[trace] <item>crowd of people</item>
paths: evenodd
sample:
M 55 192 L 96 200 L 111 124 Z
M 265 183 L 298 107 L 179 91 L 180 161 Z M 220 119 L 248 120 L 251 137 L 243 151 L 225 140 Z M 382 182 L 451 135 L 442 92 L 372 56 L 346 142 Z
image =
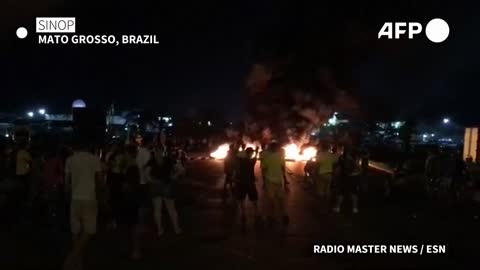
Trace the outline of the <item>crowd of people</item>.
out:
M 283 149 L 277 141 L 264 146 L 259 154 L 259 148 L 247 147 L 241 143 L 231 145 L 224 163 L 225 180 L 224 185 L 224 195 L 231 193 L 238 203 L 242 222 L 246 221 L 244 204 L 247 196 L 253 205 L 255 220 L 261 219 L 258 207 L 258 193 L 255 183 L 255 165 L 258 159 L 260 163 L 261 173 L 261 185 L 264 191 L 266 208 L 264 213 L 267 218 L 267 224 L 273 224 L 278 222 L 284 230 L 290 221 L 285 206 L 285 198 L 289 185 L 287 174 L 285 154 Z M 336 150 L 328 144 L 319 145 L 317 156 L 306 164 L 304 169 L 307 181 L 312 185 L 319 196 L 328 202 L 335 194 L 333 211 L 339 213 L 345 196 L 351 197 L 353 213 L 359 213 L 358 200 L 359 190 L 368 169 L 368 154 L 361 152 L 357 153 L 346 147 Z
M 436 149 L 430 151 L 425 163 L 425 176 L 427 180 L 426 187 L 426 191 L 431 195 L 435 195 L 443 190 L 451 198 L 456 200 L 461 199 L 468 184 L 473 184 L 474 180 L 471 173 L 471 169 L 473 165 L 473 160 L 470 158 L 464 160 L 460 152 L 456 151 L 440 151 Z
M 255 175 L 254 171 L 255 163 L 259 159 L 261 169 L 262 185 L 265 191 L 267 207 L 267 219 L 276 216 L 284 224 L 288 224 L 288 216 L 285 209 L 284 199 L 285 193 L 288 189 L 283 149 L 276 143 L 269 144 L 259 153 L 259 149 L 247 148 L 241 143 L 231 145 L 224 163 L 225 180 L 224 185 L 224 194 L 231 190 L 238 202 L 242 219 L 245 220 L 244 202 L 247 194 L 253 204 L 255 215 L 259 217 L 257 204 L 258 194 L 255 185 Z M 355 148 L 351 146 L 336 147 L 327 143 L 323 143 L 317 146 L 318 151 L 316 157 L 307 162 L 304 168 L 305 182 L 312 187 L 318 197 L 332 207 L 333 213 L 340 213 L 344 202 L 347 197 L 351 203 L 351 211 L 355 214 L 359 213 L 359 197 L 368 191 L 369 154 L 366 148 Z M 468 185 L 474 185 L 470 171 L 473 164 L 471 160 L 464 161 L 459 153 L 455 152 L 439 151 L 432 150 L 426 159 L 421 160 L 423 167 L 420 172 L 409 169 L 413 158 L 402 158 L 397 167 L 393 169 L 391 177 L 385 177 L 385 195 L 389 197 L 392 189 L 397 183 L 400 178 L 416 177 L 416 181 L 420 180 L 427 195 L 433 192 L 443 192 L 454 200 L 460 199 Z
M 29 147 L 27 140 L 17 140 L 15 147 L 0 149 L 0 194 L 4 195 L 2 204 L 6 206 L 6 220 L 14 224 L 28 217 L 34 212 L 32 208 L 40 202 L 44 205 L 44 214 L 49 223 L 59 228 L 67 224 L 73 236 L 73 246 L 64 263 L 64 269 L 81 269 L 86 246 L 97 230 L 100 215 L 107 221 L 101 221 L 122 232 L 132 258 L 137 259 L 142 256 L 142 235 L 147 232 L 147 221 L 153 219 L 157 235 L 161 237 L 165 233 L 162 216 L 164 205 L 174 234 L 182 233 L 175 202 L 177 197 L 177 184 L 186 173 L 187 156 L 182 148 L 164 139 L 159 139 L 153 143 L 147 143 L 138 135 L 130 144 L 118 143 L 95 148 L 80 141 L 68 147 Z M 237 203 L 242 224 L 247 221 L 246 198 L 252 203 L 254 222 L 262 222 L 264 216 L 268 227 L 277 225 L 285 232 L 290 221 L 285 202 L 289 186 L 284 150 L 277 141 L 261 147 L 251 148 L 242 143 L 232 144 L 224 161 L 224 195 L 231 194 Z M 304 169 L 307 182 L 312 186 L 321 199 L 329 204 L 334 213 L 340 213 L 346 197 L 352 204 L 352 213 L 359 214 L 359 191 L 366 186 L 369 167 L 369 155 L 367 151 L 346 147 L 334 147 L 326 142 L 317 146 L 318 151 L 316 157 L 306 163 Z M 424 177 L 428 180 L 450 177 L 452 189 L 456 190 L 463 184 L 468 171 L 468 164 L 456 156 L 446 156 L 433 151 L 426 160 Z M 258 204 L 259 196 L 255 171 L 256 163 L 260 162 L 261 182 L 266 208 L 261 212 Z M 408 167 L 408 161 L 401 164 L 400 168 Z
M 289 220 L 285 205 L 285 194 L 288 187 L 288 183 L 286 175 L 285 158 L 283 151 L 279 143 L 273 142 L 266 147 L 259 155 L 259 147 L 255 149 L 248 147 L 241 143 L 231 145 L 224 162 L 225 181 L 224 188 L 224 194 L 231 193 L 237 201 L 242 223 L 246 223 L 245 201 L 247 197 L 253 204 L 255 222 L 259 222 L 261 218 L 258 206 L 258 193 L 256 185 L 255 166 L 258 157 L 260 156 L 263 181 L 262 186 L 265 192 L 266 202 L 266 209 L 267 223 L 271 226 L 276 222 L 282 225 L 281 229 L 286 229 Z
M 125 241 L 129 247 L 131 257 L 136 259 L 141 257 L 142 245 L 141 240 L 151 212 L 159 237 L 165 233 L 162 218 L 162 209 L 164 204 L 170 218 L 174 234 L 182 234 L 175 203 L 177 182 L 185 175 L 185 163 L 187 159 L 185 152 L 175 145 L 165 141 L 152 144 L 146 144 L 141 136 L 137 136 L 134 142 L 125 145 L 120 143 L 114 144 L 106 148 L 96 148 L 80 141 L 69 147 L 44 147 L 47 151 L 28 146 L 27 140 L 18 140 L 16 145 L 8 149 L 2 149 L 1 161 L 1 180 L 2 208 L 9 212 L 5 220 L 15 225 L 25 219 L 30 223 L 34 212 L 38 212 L 38 205 L 44 205 L 44 218 L 59 229 L 67 223 L 73 237 L 72 249 L 65 261 L 64 269 L 77 269 L 82 265 L 85 248 L 97 229 L 97 221 L 101 211 L 107 225 L 126 233 Z

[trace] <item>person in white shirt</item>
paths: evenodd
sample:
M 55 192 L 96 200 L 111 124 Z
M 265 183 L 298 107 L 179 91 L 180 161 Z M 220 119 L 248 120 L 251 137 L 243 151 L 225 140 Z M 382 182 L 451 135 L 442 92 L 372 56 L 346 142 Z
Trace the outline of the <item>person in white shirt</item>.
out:
M 148 182 L 147 177 L 145 173 L 145 167 L 151 158 L 151 153 L 148 149 L 147 147 L 141 145 L 138 147 L 138 151 L 136 159 L 137 165 L 139 167 L 140 171 L 140 184 L 145 184 Z
M 139 194 L 140 202 L 139 200 L 140 205 L 139 218 L 140 223 L 144 222 L 146 217 L 146 209 L 151 208 L 151 202 L 149 194 L 149 190 L 148 179 L 146 170 L 147 164 L 150 160 L 152 156 L 151 150 L 148 145 L 143 144 L 143 138 L 139 135 L 137 135 L 135 140 L 137 145 L 137 153 L 136 160 L 137 166 L 139 170 L 140 186 Z
M 70 219 L 71 225 L 71 231 L 73 235 L 73 247 L 64 264 L 64 269 L 81 268 L 85 248 L 93 235 L 96 233 L 97 207 L 97 184 L 101 183 L 101 162 L 99 158 L 88 151 L 86 146 L 83 145 L 78 147 L 74 154 L 66 160 L 65 170 L 66 176 L 66 187 L 67 193 L 71 193 Z

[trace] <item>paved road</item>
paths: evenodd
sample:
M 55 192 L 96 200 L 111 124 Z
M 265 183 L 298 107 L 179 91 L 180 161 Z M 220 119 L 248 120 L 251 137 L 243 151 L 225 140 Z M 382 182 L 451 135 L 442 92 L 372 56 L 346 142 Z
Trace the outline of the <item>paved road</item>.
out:
M 369 191 L 361 198 L 361 213 L 355 216 L 348 211 L 348 207 L 340 214 L 331 213 L 328 203 L 320 201 L 302 182 L 303 165 L 299 163 L 289 163 L 291 188 L 288 197 L 288 210 L 291 222 L 286 235 L 255 225 L 252 218 L 248 219 L 246 228 L 242 228 L 235 211 L 235 205 L 230 201 L 224 202 L 221 197 L 222 183 L 222 165 L 219 160 L 191 161 L 187 179 L 182 183 L 180 197 L 178 202 L 181 221 L 185 234 L 176 237 L 169 231 L 160 239 L 152 232 L 146 236 L 145 258 L 137 262 L 127 259 L 118 240 L 121 235 L 114 231 L 101 229 L 89 251 L 88 269 L 181 269 L 185 268 L 212 269 L 290 269 L 294 268 L 311 269 L 412 269 L 430 267 L 454 267 L 458 270 L 474 259 L 480 249 L 474 245 L 480 241 L 478 230 L 480 223 L 472 218 L 472 212 L 452 206 L 427 203 L 415 188 L 406 188 L 388 200 L 383 197 L 381 187 L 386 176 L 381 173 L 372 172 L 369 178 Z M 24 226 L 15 228 L 11 231 L 2 230 L 0 246 L 0 269 L 58 269 L 68 246 L 68 233 L 52 232 L 43 227 Z M 399 243 L 418 244 L 427 243 L 447 243 L 453 254 L 432 256 L 405 255 L 387 256 L 359 255 L 353 256 L 312 255 L 313 243 L 360 243 L 364 244 L 379 243 Z M 263 202 L 261 193 L 261 207 Z

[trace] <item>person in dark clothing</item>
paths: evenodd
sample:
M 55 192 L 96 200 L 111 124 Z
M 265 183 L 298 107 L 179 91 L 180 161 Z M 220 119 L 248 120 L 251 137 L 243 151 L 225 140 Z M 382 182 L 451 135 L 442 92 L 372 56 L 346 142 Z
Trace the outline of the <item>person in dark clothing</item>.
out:
M 122 209 L 121 205 L 123 200 L 122 187 L 125 183 L 125 175 L 127 168 L 127 157 L 123 145 L 115 146 L 108 158 L 107 163 L 108 170 L 107 177 L 107 184 L 109 188 L 109 202 L 111 210 L 114 223 L 115 224 L 117 223 L 117 219 L 121 219 L 122 214 Z
M 66 200 L 64 196 L 64 178 L 65 174 L 64 169 L 64 162 L 60 155 L 60 150 L 51 149 L 47 153 L 47 157 L 45 162 L 44 173 L 45 176 L 44 180 L 43 191 L 47 204 L 47 209 L 48 213 L 47 217 L 50 224 L 56 226 L 61 226 L 61 220 L 65 214 L 65 207 L 64 207 Z
M 233 182 L 235 170 L 236 165 L 235 164 L 238 150 L 235 144 L 231 144 L 228 152 L 226 157 L 224 161 L 224 171 L 225 175 L 224 190 L 224 194 L 226 195 L 229 187 L 231 189 L 233 186 Z
M 425 171 L 426 191 L 428 196 L 437 196 L 438 194 L 444 186 L 443 183 L 448 175 L 448 171 L 449 163 L 448 165 L 449 158 L 445 156 L 445 154 L 438 151 L 438 149 L 433 149 L 429 154 L 426 160 L 425 165 Z
M 247 194 L 249 199 L 253 203 L 254 209 L 254 214 L 257 219 L 259 215 L 258 212 L 258 207 L 257 203 L 258 199 L 258 193 L 255 184 L 256 180 L 255 175 L 255 170 L 256 158 L 258 151 L 258 147 L 255 151 L 250 147 L 243 152 L 239 155 L 237 160 L 236 175 L 236 183 L 235 190 L 236 198 L 238 202 L 242 221 L 243 223 L 246 219 L 245 214 L 245 201 Z
M 434 150 L 430 151 L 425 163 L 425 174 L 427 179 L 439 179 L 442 175 L 442 162 L 440 154 L 439 155 L 438 150 L 434 149 Z
M 125 230 L 129 236 L 129 243 L 131 251 L 131 258 L 138 259 L 141 255 L 141 240 L 143 229 L 140 225 L 139 220 L 139 211 L 141 198 L 140 198 L 140 174 L 138 166 L 136 162 L 137 150 L 136 146 L 131 145 L 126 148 L 124 175 L 115 180 L 120 180 L 115 184 L 118 184 L 120 189 L 117 198 L 115 198 L 117 204 L 115 213 L 119 215 L 115 217 L 119 228 Z
M 347 148 L 345 148 L 343 154 L 339 157 L 336 168 L 337 182 L 338 193 L 335 207 L 333 208 L 334 212 L 339 213 L 341 205 L 345 196 L 351 196 L 352 204 L 352 212 L 355 214 L 359 212 L 358 205 L 358 178 L 359 172 L 356 160 L 354 156 L 351 151 Z
M 165 206 L 170 217 L 175 234 L 181 234 L 182 230 L 179 225 L 177 209 L 175 205 L 176 191 L 176 182 L 184 175 L 185 170 L 176 149 L 172 148 L 168 152 L 167 156 L 161 160 L 151 159 L 147 165 L 146 172 L 147 179 L 151 186 L 151 193 L 153 208 L 154 219 L 157 227 L 157 232 L 158 236 L 162 236 L 164 232 L 162 221 L 162 207 Z
M 360 164 L 361 184 L 361 191 L 365 194 L 368 190 L 368 178 L 369 162 L 369 158 L 370 158 L 368 150 L 365 146 L 364 148 L 361 149 L 360 154 Z
M 461 155 L 461 153 L 455 153 L 452 155 L 453 167 L 452 178 L 450 186 L 450 190 L 451 194 L 454 199 L 460 199 L 463 193 L 464 188 L 466 183 L 469 179 L 469 175 L 466 164 Z

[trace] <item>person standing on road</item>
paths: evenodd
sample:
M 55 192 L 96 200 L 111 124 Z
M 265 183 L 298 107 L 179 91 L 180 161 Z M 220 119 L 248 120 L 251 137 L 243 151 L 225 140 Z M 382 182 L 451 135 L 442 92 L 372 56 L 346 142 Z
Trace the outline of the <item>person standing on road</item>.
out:
M 319 196 L 327 201 L 330 197 L 331 186 L 334 166 L 337 161 L 338 157 L 329 151 L 330 149 L 329 144 L 322 144 L 316 158 L 317 162 L 316 179 L 316 185 Z
M 368 192 L 368 177 L 369 163 L 370 155 L 368 150 L 366 146 L 365 146 L 360 149 L 360 172 L 361 190 L 364 194 Z
M 146 220 L 147 216 L 147 212 L 151 207 L 151 202 L 149 194 L 149 190 L 148 181 L 146 170 L 147 164 L 151 158 L 152 155 L 148 145 L 145 144 L 142 136 L 137 134 L 136 138 L 137 148 L 137 153 L 136 158 L 137 166 L 139 170 L 140 183 L 139 190 L 140 207 L 139 216 L 140 214 L 139 221 L 143 224 Z
M 453 167 L 452 178 L 450 186 L 450 190 L 452 198 L 456 200 L 462 199 L 464 194 L 465 186 L 466 183 L 469 179 L 469 173 L 465 161 L 463 160 L 461 150 L 456 152 L 452 153 L 452 159 Z
M 231 191 L 233 187 L 233 182 L 235 171 L 238 148 L 236 144 L 232 144 L 229 146 L 229 150 L 226 157 L 225 158 L 224 163 L 224 167 L 225 179 L 223 192 L 225 197 L 227 196 L 229 188 Z
M 241 153 L 242 155 L 238 157 L 237 166 L 237 173 L 235 189 L 236 198 L 239 206 L 241 219 L 242 223 L 246 223 L 245 203 L 245 199 L 248 194 L 249 200 L 253 203 L 254 209 L 254 216 L 257 222 L 259 220 L 258 205 L 257 203 L 258 199 L 258 193 L 255 184 L 256 180 L 255 175 L 255 167 L 258 148 L 255 151 L 250 147 Z
M 122 214 L 121 211 L 122 190 L 122 186 L 126 180 L 124 179 L 127 167 L 127 159 L 125 150 L 123 145 L 118 144 L 114 146 L 107 159 L 108 172 L 107 175 L 107 182 L 109 189 L 109 205 L 111 210 L 112 220 L 112 224 L 114 228 L 116 227 L 118 220 Z
M 161 160 L 157 160 L 153 157 L 146 166 L 146 175 L 151 187 L 151 192 L 154 216 L 154 219 L 157 226 L 157 232 L 158 236 L 163 236 L 164 232 L 162 221 L 162 211 L 163 203 L 165 203 L 166 208 L 171 220 L 172 225 L 175 233 L 178 234 L 182 233 L 178 220 L 178 215 L 175 204 L 175 185 L 177 181 L 185 172 L 184 168 L 177 151 L 174 149 L 170 149 L 166 157 Z
M 286 192 L 286 184 L 287 180 L 286 177 L 285 156 L 279 144 L 273 141 L 266 150 L 262 152 L 261 159 L 261 166 L 264 185 L 265 193 L 267 197 L 268 212 L 267 221 L 272 224 L 274 220 L 277 217 L 284 227 L 288 226 L 289 220 L 286 210 L 285 200 Z
M 44 190 L 45 196 L 47 200 L 48 214 L 48 219 L 56 226 L 61 225 L 59 217 L 61 218 L 64 217 L 63 213 L 65 212 L 63 207 L 65 202 L 64 193 L 64 175 L 65 177 L 64 168 L 64 163 L 60 155 L 60 149 L 49 149 L 45 163 L 44 171 L 45 179 L 44 186 Z
M 349 148 L 345 147 L 343 154 L 339 158 L 336 166 L 336 170 L 337 178 L 336 176 L 338 192 L 334 209 L 332 210 L 336 213 L 340 213 L 341 206 L 345 196 L 351 196 L 352 206 L 352 211 L 355 215 L 359 212 L 358 205 L 358 174 L 359 176 L 358 168 L 356 160 L 354 156 Z
M 434 149 L 430 151 L 425 163 L 426 192 L 429 194 L 435 190 L 441 182 L 442 174 L 442 159 L 437 149 Z
M 137 147 L 137 155 L 136 157 L 137 165 L 140 171 L 140 184 L 143 184 L 142 185 L 147 183 L 147 178 L 145 172 L 145 167 L 151 158 L 151 152 L 149 149 L 148 145 L 145 144 L 142 136 L 141 135 L 137 135 L 136 139 Z
M 144 230 L 139 221 L 139 210 L 141 198 L 140 197 L 141 195 L 139 190 L 140 186 L 140 174 L 136 159 L 137 157 L 137 147 L 134 145 L 129 145 L 126 147 L 125 162 L 125 175 L 118 180 L 123 180 L 120 184 L 120 189 L 118 211 L 119 216 L 116 217 L 120 230 L 124 231 L 129 237 L 129 244 L 131 252 L 131 259 L 139 259 L 141 255 L 142 242 L 141 241 Z
M 425 174 L 428 179 L 437 178 L 441 177 L 440 176 L 440 169 L 438 165 L 440 164 L 440 157 L 438 153 L 438 150 L 434 149 L 434 150 L 429 151 L 427 158 L 425 162 Z
M 31 155 L 32 159 L 30 173 L 30 186 L 28 200 L 27 200 L 29 208 L 34 212 L 32 208 L 38 203 L 41 195 L 42 185 L 44 182 L 45 175 L 44 174 L 45 159 L 43 151 L 38 147 L 32 148 Z
M 29 151 L 27 150 L 28 146 L 26 142 L 20 142 L 18 149 L 15 153 L 14 151 L 15 177 L 17 182 L 20 187 L 20 201 L 22 205 L 27 202 L 30 189 L 31 181 L 31 177 L 30 177 L 32 162 L 32 157 Z
M 97 219 L 97 189 L 102 183 L 101 171 L 102 171 L 100 159 L 88 151 L 89 148 L 84 145 L 79 145 L 76 152 L 71 157 L 67 159 L 65 167 L 66 179 L 66 192 L 71 194 L 71 205 L 70 214 L 71 230 L 73 237 L 73 247 L 66 259 L 64 265 L 64 269 L 81 269 L 85 250 L 87 245 L 92 237 L 96 233 Z

